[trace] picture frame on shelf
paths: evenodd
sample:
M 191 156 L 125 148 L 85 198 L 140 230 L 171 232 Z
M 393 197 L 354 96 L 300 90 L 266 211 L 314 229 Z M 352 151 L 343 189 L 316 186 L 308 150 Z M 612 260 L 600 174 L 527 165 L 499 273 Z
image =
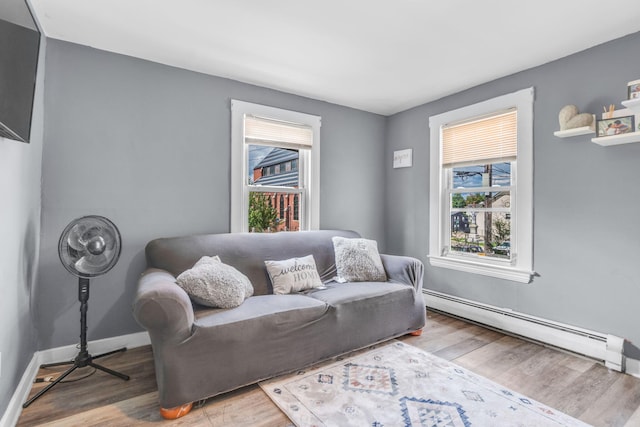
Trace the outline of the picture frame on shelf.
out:
M 603 137 L 617 135 L 634 132 L 635 128 L 634 123 L 634 115 L 603 119 L 597 120 L 596 129 L 597 137 Z
M 638 80 L 632 81 L 628 83 L 627 99 L 629 100 L 634 99 L 640 99 L 640 79 Z

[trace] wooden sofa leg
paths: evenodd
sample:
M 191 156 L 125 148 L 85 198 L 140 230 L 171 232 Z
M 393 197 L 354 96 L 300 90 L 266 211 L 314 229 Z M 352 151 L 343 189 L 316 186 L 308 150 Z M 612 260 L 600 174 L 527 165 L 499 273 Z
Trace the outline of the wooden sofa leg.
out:
M 409 335 L 414 336 L 421 336 L 422 334 L 422 329 L 419 329 L 415 331 L 409 333 Z
M 188 403 L 181 406 L 172 408 L 160 408 L 160 413 L 163 418 L 168 420 L 172 420 L 177 419 L 188 414 L 191 410 L 193 406 L 193 403 Z

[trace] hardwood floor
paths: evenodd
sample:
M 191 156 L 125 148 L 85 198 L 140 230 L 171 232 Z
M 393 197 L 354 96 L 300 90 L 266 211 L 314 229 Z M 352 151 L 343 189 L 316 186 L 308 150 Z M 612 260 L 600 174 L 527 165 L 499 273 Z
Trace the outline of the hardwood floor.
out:
M 628 427 L 640 426 L 640 379 L 612 371 L 593 361 L 509 336 L 441 314 L 429 311 L 427 324 L 421 337 L 404 336 L 400 340 L 452 361 L 505 386 L 595 426 Z M 100 363 L 107 367 L 131 375 L 131 380 L 126 382 L 99 371 L 84 379 L 57 385 L 23 411 L 17 426 L 139 426 L 156 424 L 190 426 L 248 426 L 283 427 L 292 425 L 286 417 L 266 396 L 257 385 L 251 386 L 210 399 L 194 408 L 187 416 L 171 422 L 162 420 L 158 412 L 157 396 L 151 350 L 148 345 L 101 359 Z M 57 375 L 63 368 L 41 369 L 37 378 Z M 31 397 L 48 383 L 35 383 L 31 392 Z M 82 372 L 72 375 L 77 378 L 91 373 L 92 369 L 83 368 Z

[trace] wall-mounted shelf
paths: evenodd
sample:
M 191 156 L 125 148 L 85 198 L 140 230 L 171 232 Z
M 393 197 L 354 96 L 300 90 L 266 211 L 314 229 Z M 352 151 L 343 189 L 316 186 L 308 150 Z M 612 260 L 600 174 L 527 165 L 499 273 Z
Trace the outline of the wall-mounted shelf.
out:
M 640 131 L 636 131 L 636 132 L 592 138 L 592 142 L 602 146 L 609 146 L 633 143 L 640 142 Z M 640 114 L 640 98 L 634 99 L 625 100 L 621 102 L 624 107 L 630 110 L 630 112 L 637 115 Z M 638 126 L 637 122 L 634 126 Z
M 595 129 L 596 117 L 594 113 L 593 118 L 591 125 L 575 128 L 564 130 L 555 131 L 554 136 L 561 138 L 573 137 L 582 135 L 595 134 Z
M 608 136 L 592 138 L 592 142 L 602 146 L 608 146 L 640 142 L 640 132 L 635 132 L 631 133 L 628 133 L 617 135 Z
M 621 102 L 623 106 L 631 110 L 636 114 L 640 114 L 640 98 L 636 98 L 634 99 L 626 100 Z
M 633 143 L 640 142 L 640 130 L 635 132 L 601 137 L 595 137 L 591 139 L 592 142 L 602 146 L 609 146 Z M 557 131 L 554 132 L 554 136 L 561 138 L 565 138 L 583 135 L 595 134 L 596 116 L 593 114 L 593 121 L 591 125 L 577 128 Z M 622 105 L 636 115 L 636 121 L 640 121 L 639 117 L 640 113 L 640 98 L 635 98 L 622 101 Z M 640 129 L 639 123 L 634 124 Z
M 595 134 L 595 129 L 593 125 L 591 126 L 587 126 L 576 128 L 566 130 L 556 131 L 554 132 L 554 136 L 561 138 L 573 137 L 575 136 L 591 134 Z

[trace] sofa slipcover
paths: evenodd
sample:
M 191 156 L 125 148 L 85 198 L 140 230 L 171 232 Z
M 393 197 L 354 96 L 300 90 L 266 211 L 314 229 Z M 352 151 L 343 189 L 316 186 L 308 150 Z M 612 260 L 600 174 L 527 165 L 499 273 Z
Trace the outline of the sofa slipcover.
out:
M 149 332 L 153 350 L 160 405 L 166 409 L 197 401 L 278 375 L 300 369 L 334 356 L 421 329 L 425 323 L 425 307 L 422 294 L 423 264 L 415 258 L 380 254 L 388 278 L 387 282 L 356 282 L 338 283 L 332 280 L 336 275 L 332 237 L 360 238 L 354 231 L 335 230 L 265 233 L 231 233 L 162 238 L 151 241 L 146 248 L 147 269 L 140 278 L 133 306 L 135 319 Z M 205 307 L 192 302 L 187 294 L 175 282 L 177 276 L 191 267 L 204 255 L 213 256 L 218 255 L 223 262 L 234 267 L 247 276 L 256 291 L 238 307 L 227 309 Z M 305 256 L 312 254 L 326 289 L 314 289 L 294 294 L 274 295 L 264 262 Z

